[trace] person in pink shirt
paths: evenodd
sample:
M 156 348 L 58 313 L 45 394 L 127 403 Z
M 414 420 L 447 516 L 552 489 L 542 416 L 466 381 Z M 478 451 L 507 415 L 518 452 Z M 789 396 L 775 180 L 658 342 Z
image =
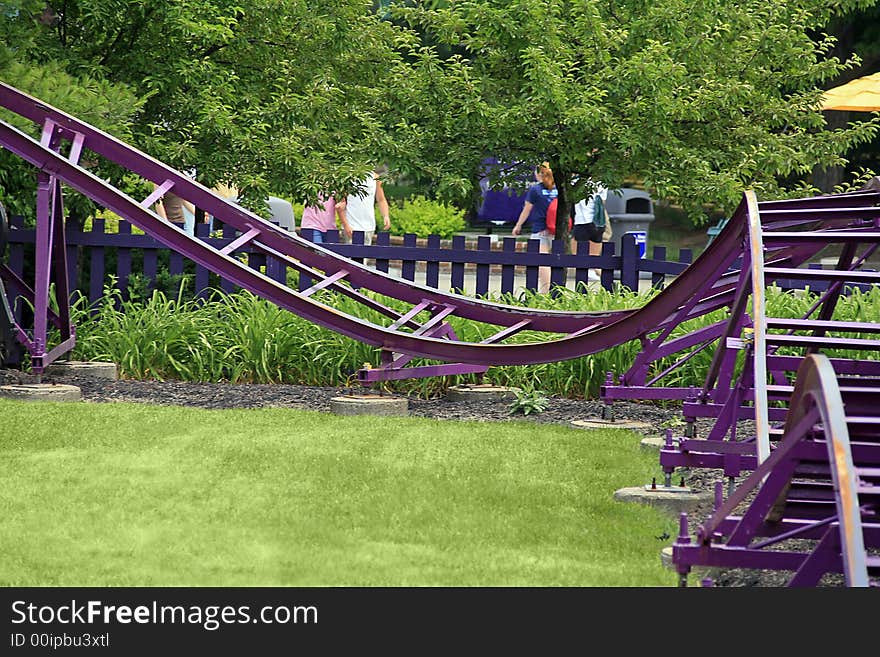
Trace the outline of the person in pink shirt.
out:
M 303 211 L 301 222 L 301 228 L 308 228 L 313 229 L 313 242 L 319 244 L 325 241 L 327 231 L 337 228 L 336 218 L 339 217 L 339 224 L 346 236 L 351 237 L 352 231 L 348 223 L 345 210 L 346 206 L 345 200 L 338 201 L 333 197 L 325 198 L 321 197 L 318 204 L 313 206 L 306 206 Z

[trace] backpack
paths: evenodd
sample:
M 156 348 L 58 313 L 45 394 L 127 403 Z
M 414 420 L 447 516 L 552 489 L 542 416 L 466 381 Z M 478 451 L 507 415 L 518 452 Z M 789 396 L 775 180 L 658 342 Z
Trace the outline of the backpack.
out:
M 556 225 L 557 203 L 557 198 L 554 198 L 549 205 L 546 214 L 546 225 L 548 232 L 552 235 L 556 236 Z
M 605 228 L 607 215 L 605 211 L 604 204 L 600 195 L 596 194 L 594 198 L 593 217 L 593 224 L 599 228 Z

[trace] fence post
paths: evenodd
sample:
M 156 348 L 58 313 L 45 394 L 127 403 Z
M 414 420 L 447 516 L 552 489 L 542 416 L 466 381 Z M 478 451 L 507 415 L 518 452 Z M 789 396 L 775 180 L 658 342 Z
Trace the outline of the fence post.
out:
M 403 259 L 401 265 L 401 274 L 404 279 L 410 281 L 415 281 L 415 276 L 416 264 L 414 260 L 410 259 Z M 417 236 L 413 233 L 406 233 L 403 237 L 403 244 L 404 248 L 415 248 L 417 245 Z
M 513 294 L 515 286 L 515 265 L 504 263 L 502 267 L 501 292 L 504 294 Z M 517 239 L 514 237 L 504 237 L 502 249 L 504 254 L 514 254 L 516 251 Z
M 24 244 L 13 242 L 11 238 L 14 234 L 14 230 L 10 230 L 9 241 L 9 266 L 20 278 L 25 279 L 25 253 Z M 23 325 L 23 305 L 18 299 L 14 299 L 13 314 L 17 323 Z M 24 230 L 24 219 L 21 215 L 10 216 L 10 225 L 11 229 Z
M 615 242 L 604 242 L 602 245 L 601 259 L 603 264 L 600 265 L 601 275 L 600 273 L 601 286 L 608 291 L 613 291 L 614 271 L 612 260 L 615 254 Z
M 659 289 L 663 289 L 665 286 L 665 274 L 655 272 L 652 275 L 652 288 Z M 653 260 L 658 261 L 665 261 L 666 257 L 667 251 L 665 246 L 653 246 Z
M 377 246 L 386 247 L 390 246 L 390 232 L 378 232 L 376 235 L 376 240 L 375 242 Z M 389 271 L 390 260 L 384 258 L 375 260 L 377 270 L 386 273 Z
M 127 298 L 128 294 L 129 281 L 129 277 L 131 273 L 131 249 L 120 245 L 117 249 L 117 285 L 123 299 Z M 131 235 L 131 223 L 121 218 L 118 225 L 118 233 L 120 236 Z
M 577 242 L 576 255 L 578 259 L 578 266 L 575 267 L 575 290 L 584 293 L 588 291 L 589 277 L 589 272 L 591 268 L 588 263 L 581 266 L 580 259 L 589 257 L 590 242 L 581 240 Z
M 89 303 L 93 304 L 101 298 L 103 294 L 103 287 L 105 275 L 105 248 L 102 246 L 94 246 L 90 250 L 89 289 Z M 95 241 L 103 241 L 97 237 L 104 238 L 106 223 L 104 219 L 93 219 L 91 230 L 91 234 L 96 237 Z
M 223 239 L 231 241 L 235 239 L 237 232 L 231 225 L 223 224 Z M 221 289 L 228 294 L 232 294 L 235 289 L 235 284 L 221 277 Z M 229 253 L 230 257 L 235 257 L 235 253 Z
M 66 252 L 67 270 L 68 303 L 69 303 L 74 291 L 78 289 L 80 264 L 79 259 L 80 250 L 78 246 L 72 244 L 65 225 L 63 232 L 65 235 L 66 244 L 65 248 Z M 80 231 L 74 231 L 76 232 L 81 234 Z
M 489 290 L 490 272 L 490 265 L 487 263 L 478 263 L 476 266 L 475 295 L 487 295 Z M 487 235 L 478 236 L 477 249 L 480 252 L 491 252 L 491 237 Z
M 365 235 L 363 231 L 353 231 L 351 243 L 356 246 L 363 246 L 365 242 Z M 365 259 L 362 257 L 353 257 L 352 259 L 357 262 L 363 264 Z
M 526 288 L 532 292 L 537 292 L 538 288 L 539 269 L 538 265 L 526 264 Z M 526 254 L 540 254 L 540 240 L 536 239 L 528 239 L 526 243 Z M 527 263 L 530 261 L 527 258 Z
M 300 271 L 298 279 L 298 290 L 303 291 L 311 287 L 314 283 L 311 277 L 303 271 Z M 315 228 L 300 228 L 300 237 L 307 242 L 314 243 Z
M 434 259 L 430 260 L 426 263 L 426 286 L 439 290 L 439 275 L 440 263 L 439 258 L 435 257 Z M 429 235 L 427 239 L 427 246 L 429 250 L 433 250 L 439 253 L 441 249 L 441 239 L 439 235 Z
M 197 298 L 207 298 L 209 292 L 210 278 L 210 274 L 209 270 L 196 262 L 195 269 L 194 293 Z M 210 234 L 210 224 L 203 222 L 197 222 L 195 225 L 195 236 L 203 241 L 208 241 Z M 180 268 L 179 273 L 183 273 L 182 257 L 179 264 Z M 170 275 L 174 275 L 174 271 L 169 271 Z M 171 255 L 173 256 L 175 252 L 172 250 Z M 171 266 L 169 262 L 169 270 L 171 270 Z
M 622 236 L 621 247 L 622 245 L 621 280 L 621 284 L 633 291 L 637 292 L 639 288 L 639 269 L 640 253 L 633 234 L 627 233 Z
M 158 254 L 157 249 L 148 249 L 142 249 L 144 274 L 148 280 L 147 289 L 148 293 L 150 293 L 156 289 L 157 284 Z
M 464 278 L 465 266 L 464 261 L 466 258 L 466 247 L 465 236 L 461 235 L 454 235 L 452 240 L 453 260 L 451 267 L 451 287 L 455 293 L 464 294 Z
M 693 253 L 691 249 L 680 249 L 679 254 L 678 262 L 689 265 L 693 262 Z

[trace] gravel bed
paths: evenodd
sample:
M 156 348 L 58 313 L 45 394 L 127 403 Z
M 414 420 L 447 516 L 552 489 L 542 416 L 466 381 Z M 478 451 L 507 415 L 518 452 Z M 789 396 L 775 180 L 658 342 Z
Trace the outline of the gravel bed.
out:
M 281 407 L 330 412 L 331 399 L 352 391 L 344 388 L 279 384 L 275 385 L 252 384 L 200 383 L 172 381 L 111 380 L 71 375 L 43 376 L 44 383 L 62 383 L 79 386 L 85 402 L 100 403 L 121 401 L 165 405 L 174 405 L 212 409 Z M 510 415 L 508 400 L 450 401 L 444 397 L 433 399 L 409 398 L 410 416 L 445 420 L 506 421 L 514 420 L 568 425 L 575 420 L 601 419 L 606 406 L 602 401 L 549 398 L 549 407 L 538 414 Z M 618 401 L 613 404 L 614 419 L 645 423 L 650 427 L 637 431 L 654 438 L 665 433 L 664 427 L 681 419 L 680 409 L 672 405 Z M 715 573 L 714 585 L 727 587 L 748 586 L 783 586 L 788 574 L 769 571 L 726 570 Z M 685 484 L 696 491 L 713 491 L 716 481 L 726 481 L 720 471 L 704 469 L 681 469 L 676 472 L 674 483 L 684 478 Z M 0 385 L 37 382 L 34 376 L 15 370 L 0 370 Z M 691 532 L 713 511 L 710 502 L 691 514 Z M 712 425 L 709 420 L 697 420 L 697 435 L 706 435 Z M 700 584 L 692 574 L 688 581 L 691 586 Z M 632 482 L 634 487 L 649 482 Z

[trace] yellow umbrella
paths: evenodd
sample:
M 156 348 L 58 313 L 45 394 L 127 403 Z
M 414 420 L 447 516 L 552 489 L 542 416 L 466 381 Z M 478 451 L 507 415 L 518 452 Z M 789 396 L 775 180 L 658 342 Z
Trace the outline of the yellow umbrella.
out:
M 823 97 L 822 110 L 836 110 L 859 111 L 863 112 L 880 111 L 880 73 L 876 73 L 850 81 L 845 84 L 826 91 Z

